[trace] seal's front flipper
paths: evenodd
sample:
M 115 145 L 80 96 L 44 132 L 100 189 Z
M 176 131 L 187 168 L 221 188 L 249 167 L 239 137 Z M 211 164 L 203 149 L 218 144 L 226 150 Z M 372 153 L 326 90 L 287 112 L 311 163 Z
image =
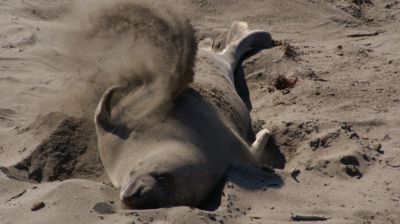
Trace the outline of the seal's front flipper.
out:
M 274 46 L 271 36 L 268 32 L 260 30 L 250 30 L 247 23 L 242 21 L 236 21 L 232 26 L 228 36 L 226 46 L 224 50 L 220 53 L 227 61 L 230 65 L 233 72 L 235 70 L 239 62 L 244 58 L 254 54 L 263 49 L 269 48 Z M 232 76 L 232 82 L 234 81 Z
M 250 149 L 253 156 L 256 160 L 260 162 L 262 157 L 265 146 L 267 143 L 270 136 L 270 131 L 267 129 L 263 129 L 256 134 L 256 138 L 251 147 L 251 149 Z
M 106 90 L 101 98 L 100 102 L 99 102 L 95 112 L 94 122 L 95 120 L 96 129 L 99 131 L 107 131 L 113 128 L 113 126 L 111 122 L 111 100 L 113 95 L 117 90 L 121 88 L 121 86 L 112 86 Z

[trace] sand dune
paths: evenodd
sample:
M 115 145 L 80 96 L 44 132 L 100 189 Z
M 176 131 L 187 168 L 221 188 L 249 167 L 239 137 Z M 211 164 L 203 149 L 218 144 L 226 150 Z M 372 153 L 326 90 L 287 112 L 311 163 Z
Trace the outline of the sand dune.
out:
M 0 5 L 0 223 L 13 223 L 291 223 L 293 215 L 326 217 L 321 223 L 400 223 L 400 91 L 400 2 L 393 0 L 362 0 L 354 1 L 324 0 L 178 0 L 154 1 L 153 6 L 174 5 L 174 9 L 188 16 L 196 29 L 198 39 L 209 37 L 216 39 L 215 48 L 222 49 L 231 22 L 244 19 L 253 29 L 264 29 L 271 33 L 278 46 L 261 52 L 245 61 L 244 67 L 253 106 L 252 117 L 255 129 L 270 128 L 273 136 L 267 147 L 265 160 L 276 169 L 241 166 L 231 168 L 221 188 L 203 208 L 176 207 L 142 211 L 125 209 L 118 201 L 118 192 L 109 184 L 97 155 L 97 146 L 92 117 L 99 95 L 105 90 L 103 85 L 94 85 L 98 68 L 72 53 L 65 38 L 75 31 L 79 20 L 75 13 L 76 6 L 92 7 L 93 1 L 4 0 Z

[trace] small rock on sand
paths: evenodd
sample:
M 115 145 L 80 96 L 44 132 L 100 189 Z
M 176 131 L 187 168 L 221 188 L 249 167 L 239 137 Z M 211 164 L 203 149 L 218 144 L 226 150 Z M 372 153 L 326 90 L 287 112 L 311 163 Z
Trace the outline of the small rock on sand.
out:
M 32 205 L 31 210 L 32 211 L 37 211 L 43 208 L 44 206 L 45 208 L 45 204 L 42 200 L 42 202 L 38 202 Z
M 104 202 L 98 202 L 100 203 L 96 203 L 93 208 L 94 211 L 99 214 L 112 214 L 116 213 L 115 208 L 109 204 Z

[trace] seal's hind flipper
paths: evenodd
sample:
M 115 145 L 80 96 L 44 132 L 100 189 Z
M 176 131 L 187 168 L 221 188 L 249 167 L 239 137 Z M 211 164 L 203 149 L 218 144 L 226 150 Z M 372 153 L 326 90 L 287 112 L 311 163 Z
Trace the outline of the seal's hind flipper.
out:
M 254 54 L 263 49 L 269 48 L 274 46 L 271 36 L 268 32 L 260 30 L 250 30 L 247 23 L 242 21 L 236 21 L 232 26 L 227 39 L 227 43 L 225 49 L 220 53 L 230 65 L 233 72 L 239 63 L 245 58 Z M 233 84 L 234 82 L 234 77 L 231 76 Z
M 247 22 L 242 21 L 237 21 L 232 24 L 226 43 L 226 45 L 230 45 L 228 44 L 238 41 L 244 36 L 251 31 L 249 30 Z
M 219 53 L 227 62 L 233 72 L 229 76 L 230 82 L 235 86 L 236 91 L 246 105 L 249 110 L 253 109 L 252 108 L 248 87 L 246 82 L 244 73 L 243 68 L 241 65 L 244 60 L 248 57 L 254 54 L 263 49 L 269 48 L 274 46 L 274 44 L 270 34 L 268 32 L 260 30 L 250 30 L 247 23 L 242 21 L 236 21 L 232 26 L 227 38 L 226 45 L 225 49 Z

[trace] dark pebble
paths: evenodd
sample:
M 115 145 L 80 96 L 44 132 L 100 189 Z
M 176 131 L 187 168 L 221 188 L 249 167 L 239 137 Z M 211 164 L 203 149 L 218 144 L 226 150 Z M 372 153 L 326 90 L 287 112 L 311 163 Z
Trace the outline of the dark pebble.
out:
M 99 214 L 113 214 L 117 212 L 115 210 L 114 207 L 107 203 L 103 202 L 98 202 L 100 203 L 96 203 L 93 208 L 94 211 Z
M 37 211 L 45 207 L 45 203 L 43 202 L 38 202 L 34 204 L 33 204 L 31 208 L 31 211 Z

